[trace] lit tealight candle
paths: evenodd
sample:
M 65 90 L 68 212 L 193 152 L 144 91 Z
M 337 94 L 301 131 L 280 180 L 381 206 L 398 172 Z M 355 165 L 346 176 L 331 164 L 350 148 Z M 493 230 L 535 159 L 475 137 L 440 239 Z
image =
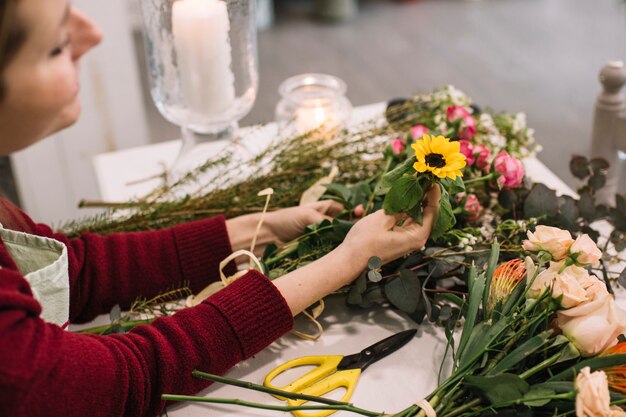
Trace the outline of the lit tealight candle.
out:
M 295 123 L 298 134 L 302 134 L 322 127 L 329 129 L 336 127 L 337 122 L 333 116 L 332 109 L 328 100 L 311 100 L 302 103 L 300 107 L 296 110 L 295 117 Z
M 172 14 L 172 28 L 182 91 L 186 105 L 191 112 L 204 116 L 213 116 L 218 115 L 231 107 L 235 99 L 234 75 L 231 68 L 231 47 L 229 37 L 230 24 L 226 2 L 222 0 L 180 0 L 173 3 Z

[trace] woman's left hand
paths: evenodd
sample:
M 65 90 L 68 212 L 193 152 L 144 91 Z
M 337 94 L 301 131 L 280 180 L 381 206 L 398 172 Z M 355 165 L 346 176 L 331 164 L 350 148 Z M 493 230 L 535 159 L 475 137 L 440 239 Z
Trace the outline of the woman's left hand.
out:
M 300 206 L 282 209 L 266 213 L 263 224 L 259 232 L 255 249 L 255 254 L 261 254 L 266 246 L 271 243 L 279 245 L 290 241 L 300 236 L 309 225 L 318 223 L 326 219 L 331 219 L 341 213 L 344 209 L 343 205 L 331 200 L 325 200 Z M 251 243 L 262 213 L 255 213 L 227 220 L 227 228 L 233 251 L 241 249 L 249 249 Z M 358 216 L 362 209 L 357 208 L 354 214 Z

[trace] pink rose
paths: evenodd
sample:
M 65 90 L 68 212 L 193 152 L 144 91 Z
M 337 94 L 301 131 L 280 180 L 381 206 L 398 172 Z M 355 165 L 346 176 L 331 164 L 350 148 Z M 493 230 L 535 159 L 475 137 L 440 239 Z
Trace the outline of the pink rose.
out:
M 490 158 L 491 156 L 491 150 L 484 145 L 480 144 L 474 146 L 474 154 L 476 157 L 476 166 L 483 171 L 488 172 L 491 164 Z
M 583 234 L 576 239 L 569 249 L 570 255 L 575 261 L 577 265 L 583 266 L 592 265 L 597 265 L 602 257 L 602 253 L 594 242 L 587 234 Z
M 528 240 L 523 241 L 523 248 L 528 251 L 538 251 L 542 250 L 550 253 L 553 260 L 560 261 L 566 258 L 570 247 L 574 241 L 571 235 L 567 230 L 563 230 L 555 227 L 539 225 L 535 228 L 535 232 L 527 232 Z
M 414 140 L 416 140 L 421 139 L 423 135 L 429 132 L 429 129 L 423 125 L 419 125 L 413 126 L 411 129 L 411 135 Z
M 503 150 L 494 158 L 494 171 L 500 175 L 497 180 L 498 184 L 501 188 L 516 188 L 520 186 L 525 174 L 523 163 L 519 160 L 510 156 L 507 152 Z
M 394 155 L 398 155 L 404 152 L 405 148 L 405 144 L 403 140 L 398 138 L 391 140 L 391 148 L 392 152 Z
M 464 211 L 471 213 L 467 218 L 470 221 L 476 220 L 479 216 L 480 212 L 482 209 L 480 202 L 475 194 L 469 194 L 466 199 L 464 206 Z
M 583 268 L 576 266 L 570 266 L 560 272 L 564 262 L 551 262 L 549 268 L 543 271 L 536 277 L 528 291 L 528 298 L 537 298 L 546 291 L 550 291 L 552 298 L 559 301 L 560 306 L 565 309 L 575 307 L 591 300 L 600 294 L 609 293 L 603 283 L 596 277 L 590 274 Z
M 459 141 L 460 145 L 460 152 L 466 157 L 466 161 L 468 166 L 473 165 L 476 160 L 474 156 L 475 149 L 471 142 L 470 142 L 466 140 L 461 140 Z

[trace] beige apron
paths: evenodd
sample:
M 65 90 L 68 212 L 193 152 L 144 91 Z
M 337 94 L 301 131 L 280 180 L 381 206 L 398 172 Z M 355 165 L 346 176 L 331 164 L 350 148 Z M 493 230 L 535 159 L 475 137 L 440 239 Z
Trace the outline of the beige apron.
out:
M 29 283 L 34 296 L 42 306 L 41 318 L 46 321 L 63 327 L 67 326 L 69 319 L 69 276 L 67 247 L 62 243 L 56 240 L 3 228 L 0 223 L 0 236 L 14 262 Z

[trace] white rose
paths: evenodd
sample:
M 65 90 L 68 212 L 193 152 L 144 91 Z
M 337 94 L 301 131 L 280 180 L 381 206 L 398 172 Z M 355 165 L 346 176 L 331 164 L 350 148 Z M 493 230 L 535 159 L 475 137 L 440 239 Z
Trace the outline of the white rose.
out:
M 606 374 L 602 371 L 598 371 L 591 373 L 589 366 L 581 369 L 575 380 L 576 396 L 576 417 L 607 417 L 611 411 L 610 404 L 610 396 Z
M 626 313 L 615 305 L 614 299 L 606 290 L 602 291 L 599 284 L 589 288 L 593 290 L 592 300 L 569 309 L 557 312 L 557 323 L 566 337 L 574 344 L 584 357 L 594 356 L 616 344 L 618 336 L 626 331 Z
M 577 264 L 582 266 L 591 265 L 597 265 L 602 256 L 602 253 L 594 242 L 587 234 L 583 234 L 576 239 L 569 249 L 570 254 L 575 258 Z
M 574 242 L 569 232 L 558 228 L 547 226 L 537 226 L 534 233 L 529 231 L 527 234 L 528 239 L 523 242 L 524 249 L 531 251 L 537 251 L 541 250 L 549 252 L 552 256 L 553 260 L 559 261 L 567 257 L 569 248 Z

